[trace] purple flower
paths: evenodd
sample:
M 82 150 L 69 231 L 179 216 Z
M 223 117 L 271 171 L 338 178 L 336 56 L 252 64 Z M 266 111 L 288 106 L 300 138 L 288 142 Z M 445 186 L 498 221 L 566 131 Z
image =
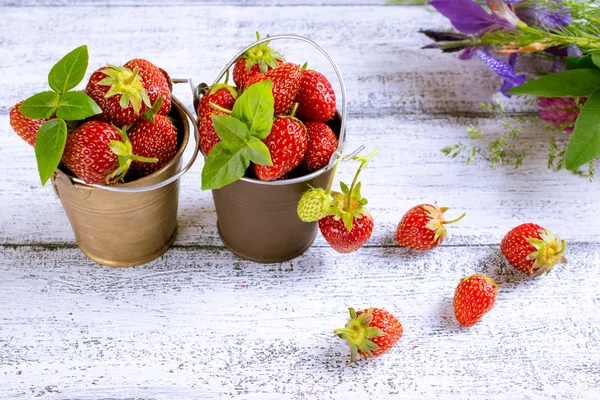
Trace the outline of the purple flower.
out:
M 519 5 L 515 6 L 515 12 L 518 17 L 528 25 L 531 26 L 540 28 L 553 29 L 560 28 L 569 25 L 571 22 L 571 15 L 568 9 L 564 7 L 557 7 L 554 11 L 548 6 L 540 5 L 534 4 L 536 5 Z
M 523 74 L 516 75 L 516 66 L 518 59 L 518 54 L 511 54 L 508 62 L 495 58 L 482 48 L 477 48 L 475 53 L 488 69 L 503 79 L 503 84 L 500 91 L 507 97 L 511 97 L 506 92 L 513 87 L 523 84 L 526 78 L 527 77 Z
M 519 20 L 509 7 L 501 0 L 485 0 L 492 11 L 492 15 L 486 11 L 478 4 L 471 0 L 434 0 L 428 3 L 448 19 L 456 29 L 464 33 L 471 34 L 480 34 L 483 32 L 503 27 L 514 28 L 519 22 Z

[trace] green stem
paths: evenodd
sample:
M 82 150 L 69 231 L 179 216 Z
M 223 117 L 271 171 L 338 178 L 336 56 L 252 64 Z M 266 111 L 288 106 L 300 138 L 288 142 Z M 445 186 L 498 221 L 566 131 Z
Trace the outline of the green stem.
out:
M 230 115 L 232 114 L 232 111 L 230 110 L 228 110 L 222 107 L 217 105 L 217 104 L 210 102 L 212 103 L 209 103 L 210 106 L 215 109 L 221 111 Z
M 466 213 L 463 213 L 462 215 L 457 218 L 453 220 L 445 221 L 441 222 L 444 224 L 451 224 L 456 222 L 460 220 L 464 217 L 465 217 Z
M 158 162 L 158 159 L 156 158 L 152 158 L 139 156 L 131 155 L 129 158 L 132 160 L 142 162 L 150 163 L 154 163 Z
M 352 195 L 354 189 L 361 171 L 367 165 L 368 161 L 378 153 L 380 149 L 376 149 L 368 155 L 364 157 L 360 157 L 358 156 L 354 158 L 362 161 L 355 175 L 347 195 L 347 201 L 345 211 L 347 211 L 351 207 Z
M 334 180 L 335 175 L 339 164 L 343 157 L 339 159 L 338 159 L 333 167 L 331 176 L 330 181 L 326 190 L 326 194 L 329 195 L 331 191 Z

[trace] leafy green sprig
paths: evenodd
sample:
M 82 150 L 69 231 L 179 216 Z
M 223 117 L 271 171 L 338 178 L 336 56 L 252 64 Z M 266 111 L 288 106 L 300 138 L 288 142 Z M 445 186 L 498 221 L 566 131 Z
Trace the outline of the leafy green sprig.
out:
M 48 76 L 48 81 L 51 91 L 45 91 L 32 96 L 23 102 L 19 110 L 25 117 L 36 120 L 56 117 L 45 122 L 38 130 L 35 143 L 35 151 L 39 174 L 42 185 L 45 185 L 60 163 L 66 142 L 67 134 L 67 121 L 80 121 L 102 112 L 99 106 L 86 93 L 79 91 L 72 91 L 83 79 L 87 69 L 89 57 L 87 46 L 83 45 L 75 49 L 66 55 L 53 66 Z
M 206 159 L 202 174 L 202 190 L 218 189 L 234 182 L 243 177 L 251 162 L 262 165 L 273 165 L 268 147 L 261 141 L 269 135 L 272 127 L 274 111 L 274 102 L 271 79 L 268 79 L 250 86 L 236 101 L 230 115 L 221 116 L 211 115 L 215 130 L 221 141 L 212 148 Z

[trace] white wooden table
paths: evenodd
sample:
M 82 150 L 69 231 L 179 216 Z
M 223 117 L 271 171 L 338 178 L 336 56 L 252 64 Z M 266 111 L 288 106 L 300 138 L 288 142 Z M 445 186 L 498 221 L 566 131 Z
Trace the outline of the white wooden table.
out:
M 295 399 L 406 398 L 579 399 L 600 397 L 600 209 L 599 185 L 564 172 L 556 173 L 546 170 L 547 132 L 526 130 L 518 142 L 531 153 L 523 168 L 492 168 L 482 159 L 476 167 L 445 158 L 438 150 L 459 140 L 467 141 L 466 124 L 496 129 L 499 122 L 480 112 L 478 102 L 494 100 L 499 83 L 478 61 L 460 62 L 456 57 L 418 49 L 428 41 L 415 32 L 420 28 L 449 28 L 447 21 L 423 8 L 384 6 L 377 1 L 289 0 L 176 2 L 119 0 L 32 1 L 2 0 L 0 37 L 0 398 L 94 399 L 173 398 Z M 33 151 L 10 130 L 8 115 L 11 105 L 46 87 L 45 74 L 60 55 L 87 42 L 91 55 L 89 73 L 106 61 L 120 63 L 135 57 L 148 58 L 177 77 L 192 77 L 196 82 L 212 80 L 225 62 L 242 46 L 253 40 L 255 30 L 270 34 L 295 33 L 310 37 L 329 51 L 345 75 L 349 96 L 349 133 L 353 145 L 383 149 L 362 176 L 364 194 L 369 198 L 376 225 L 371 241 L 355 255 L 338 255 L 320 237 L 305 255 L 284 264 L 262 265 L 241 261 L 224 249 L 215 230 L 216 219 L 210 192 L 200 191 L 201 159 L 182 180 L 179 236 L 173 248 L 151 264 L 131 269 L 112 269 L 94 264 L 78 251 L 67 219 L 51 188 L 39 186 Z M 506 231 L 527 220 L 540 223 L 569 241 L 568 264 L 557 268 L 548 276 L 534 281 L 507 266 L 497 246 Z M 406 333 L 393 350 L 381 358 L 348 365 L 348 348 L 331 331 L 345 323 L 347 307 L 383 306 L 398 316 Z M 467 212 L 467 218 L 452 227 L 444 246 L 425 254 L 398 248 L 393 235 L 401 215 L 413 205 L 433 201 Z M 476 327 L 462 330 L 454 319 L 451 302 L 459 278 L 480 271 L 502 283 L 496 306 Z M 293 62 L 312 61 L 312 56 L 286 44 L 280 47 Z M 510 111 L 530 113 L 532 108 L 515 99 L 505 104 Z M 189 88 L 179 86 L 174 93 L 191 106 Z M 348 180 L 353 172 L 349 166 L 338 177 Z M 317 60 L 311 66 L 326 70 L 326 62 Z

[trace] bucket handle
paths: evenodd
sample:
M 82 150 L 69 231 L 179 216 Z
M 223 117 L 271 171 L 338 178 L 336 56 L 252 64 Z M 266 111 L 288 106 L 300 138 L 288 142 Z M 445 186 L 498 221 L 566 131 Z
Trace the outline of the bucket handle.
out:
M 188 109 L 188 108 L 182 105 L 181 109 L 189 120 L 193 129 L 194 137 L 196 144 L 193 154 L 187 164 L 179 171 L 176 174 L 165 180 L 153 185 L 138 187 L 129 187 L 107 186 L 92 184 L 88 184 L 77 178 L 70 178 L 73 182 L 95 188 L 111 192 L 132 193 L 136 193 L 150 191 L 158 189 L 168 185 L 180 179 L 193 165 L 200 151 L 200 142 L 198 126 L 195 121 L 195 117 Z M 173 83 L 191 83 L 191 79 L 173 79 Z
M 328 166 L 333 166 L 339 157 L 341 157 L 342 148 L 346 141 L 346 116 L 347 112 L 346 91 L 345 84 L 341 73 L 338 67 L 334 61 L 325 50 L 313 41 L 305 37 L 296 35 L 277 35 L 261 39 L 247 46 L 238 52 L 226 66 L 222 70 L 214 82 L 213 85 L 217 84 L 231 67 L 238 61 L 238 59 L 248 51 L 259 44 L 271 41 L 282 40 L 297 40 L 305 42 L 311 45 L 319 51 L 329 62 L 332 66 L 337 76 L 341 91 L 341 103 L 342 107 L 341 114 L 341 122 L 339 138 L 340 147 L 336 152 L 336 157 L 332 157 Z M 199 98 L 199 94 L 196 89 L 193 88 L 194 96 L 195 100 Z

